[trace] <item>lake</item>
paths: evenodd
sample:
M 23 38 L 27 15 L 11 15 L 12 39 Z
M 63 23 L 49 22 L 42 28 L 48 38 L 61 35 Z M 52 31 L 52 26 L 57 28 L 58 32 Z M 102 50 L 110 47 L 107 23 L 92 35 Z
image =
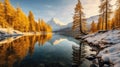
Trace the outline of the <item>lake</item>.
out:
M 22 36 L 16 37 L 6 38 L 0 41 L 0 67 L 74 67 L 71 65 L 75 65 L 79 64 L 82 67 L 89 67 L 90 63 L 92 63 L 85 59 L 85 56 L 89 54 L 90 53 L 88 49 L 89 49 L 89 47 L 85 45 L 81 45 L 81 47 L 79 47 L 80 43 L 81 42 L 71 37 L 57 34 L 52 34 L 48 33 L 50 34 L 45 34 L 29 36 Z

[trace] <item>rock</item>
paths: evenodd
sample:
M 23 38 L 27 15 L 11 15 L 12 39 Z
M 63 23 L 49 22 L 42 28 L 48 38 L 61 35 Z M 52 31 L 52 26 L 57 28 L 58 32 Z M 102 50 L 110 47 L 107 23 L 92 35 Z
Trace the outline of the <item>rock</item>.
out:
M 87 56 L 86 59 L 90 61 L 91 61 L 95 59 L 96 59 L 96 57 L 91 55 L 92 56 Z
M 97 65 L 93 64 L 91 64 L 90 67 L 97 67 Z

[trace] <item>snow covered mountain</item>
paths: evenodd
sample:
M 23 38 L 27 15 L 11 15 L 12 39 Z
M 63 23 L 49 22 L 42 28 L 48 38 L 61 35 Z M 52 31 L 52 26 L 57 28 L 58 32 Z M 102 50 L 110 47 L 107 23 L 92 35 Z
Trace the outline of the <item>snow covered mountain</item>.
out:
M 47 22 L 52 28 L 53 31 L 56 31 L 67 28 L 72 27 L 72 23 L 68 23 L 68 24 L 64 22 L 64 23 L 60 21 L 60 20 L 56 18 L 52 18 L 51 20 Z

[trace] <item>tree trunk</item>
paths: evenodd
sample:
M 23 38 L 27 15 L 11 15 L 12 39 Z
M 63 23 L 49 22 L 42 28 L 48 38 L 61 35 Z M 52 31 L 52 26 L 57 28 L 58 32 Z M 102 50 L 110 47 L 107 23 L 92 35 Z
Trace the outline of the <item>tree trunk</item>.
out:
M 103 15 L 102 26 L 102 30 L 105 30 L 103 29 L 104 27 L 104 12 L 103 10 Z
M 82 27 L 82 16 L 81 11 L 79 12 L 80 18 L 79 23 L 80 21 L 80 35 L 81 33 L 84 34 Z
M 106 27 L 105 25 L 106 29 L 107 31 L 107 28 L 108 24 L 107 26 L 108 18 L 108 0 L 106 0 Z

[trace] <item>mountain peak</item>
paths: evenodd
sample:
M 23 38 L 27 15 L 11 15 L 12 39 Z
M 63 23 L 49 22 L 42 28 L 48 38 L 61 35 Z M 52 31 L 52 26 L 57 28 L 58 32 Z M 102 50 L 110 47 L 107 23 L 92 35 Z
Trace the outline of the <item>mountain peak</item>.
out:
M 59 25 L 62 26 L 68 25 L 56 18 L 52 18 L 52 21 L 55 21 L 53 22 Z
M 56 18 L 52 18 L 51 20 L 46 23 L 49 24 L 52 28 L 53 31 L 56 31 L 67 28 L 72 26 L 72 23 L 67 24 L 67 23 L 62 22 L 58 19 Z

